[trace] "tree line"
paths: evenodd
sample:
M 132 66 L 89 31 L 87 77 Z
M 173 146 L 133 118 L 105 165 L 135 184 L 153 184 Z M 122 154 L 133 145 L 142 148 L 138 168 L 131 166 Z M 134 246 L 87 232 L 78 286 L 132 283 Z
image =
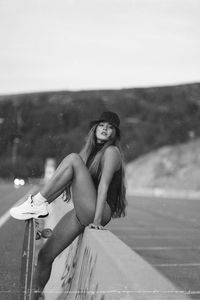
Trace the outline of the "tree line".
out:
M 79 152 L 84 142 L 85 137 L 89 129 L 88 125 L 90 121 L 97 118 L 104 110 L 112 110 L 119 114 L 121 119 L 122 145 L 126 163 L 143 154 L 165 145 L 170 145 L 185 142 L 192 138 L 200 137 L 200 84 L 189 84 L 187 85 L 147 88 L 112 90 L 80 91 L 76 92 L 64 91 L 0 96 L 0 178 L 11 178 L 16 176 L 25 178 L 38 177 L 42 176 L 45 160 L 50 157 L 55 158 L 58 164 L 70 152 Z

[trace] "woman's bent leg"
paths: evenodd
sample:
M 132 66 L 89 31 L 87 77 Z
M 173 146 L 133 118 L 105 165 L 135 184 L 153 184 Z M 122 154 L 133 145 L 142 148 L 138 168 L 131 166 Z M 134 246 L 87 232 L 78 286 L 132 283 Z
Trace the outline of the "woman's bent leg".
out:
M 56 170 L 52 178 L 44 185 L 40 191 L 40 192 L 47 200 L 50 203 L 54 200 L 65 190 L 66 186 L 70 183 L 73 178 L 73 161 L 74 157 L 78 154 L 71 154 L 66 157 L 65 157 Z
M 66 214 L 57 225 L 54 230 L 52 235 L 41 250 L 38 259 L 38 264 L 35 275 L 36 288 L 40 291 L 43 289 L 50 276 L 52 262 L 61 251 L 71 244 L 71 243 L 83 230 L 85 226 L 92 222 L 94 217 L 96 204 L 96 192 L 90 173 L 79 155 L 74 154 L 69 157 L 65 167 L 61 166 L 56 175 L 51 182 L 51 185 L 45 186 L 41 193 L 49 199 L 58 190 L 65 186 L 70 180 L 72 183 L 72 191 L 73 195 L 74 209 Z M 106 202 L 103 214 L 102 223 L 104 225 L 109 222 L 111 215 L 110 208 Z M 55 189 L 54 183 L 58 185 Z
M 35 300 L 39 298 L 40 294 L 43 290 L 51 274 L 52 264 L 54 260 L 65 248 L 69 246 L 78 235 L 83 232 L 85 227 L 78 221 L 74 208 L 66 214 L 58 223 L 54 229 L 52 235 L 46 242 L 43 247 L 40 251 L 38 256 L 38 260 L 34 275 L 34 288 L 36 292 L 35 296 Z M 110 218 L 104 215 L 104 225 L 109 222 Z
M 86 166 L 81 157 L 77 154 L 70 154 L 64 159 L 57 169 L 54 175 L 46 185 L 42 188 L 40 192 L 47 200 L 50 203 L 55 199 L 59 192 L 62 193 L 65 189 L 68 184 L 71 184 L 72 188 L 73 200 L 75 209 L 78 216 L 85 215 L 92 217 L 92 212 L 94 213 L 96 202 L 96 191 L 90 174 Z
M 43 247 L 40 251 L 38 256 L 38 260 L 36 268 L 34 275 L 34 289 L 39 293 L 36 293 L 35 298 L 36 299 L 39 297 L 40 293 L 43 289 L 47 282 L 50 276 L 53 260 L 69 245 L 70 245 L 73 240 L 84 230 L 84 226 L 81 226 L 76 217 L 74 209 L 66 214 L 58 223 L 54 229 L 52 235 L 46 242 Z
M 71 154 L 64 159 L 57 169 L 54 175 L 48 183 L 44 185 L 44 186 L 38 194 L 32 197 L 31 194 L 27 200 L 18 206 L 10 208 L 10 212 L 11 216 L 17 219 L 24 220 L 32 218 L 36 218 L 47 217 L 48 213 L 47 207 L 45 202 L 51 202 L 57 198 L 74 179 L 74 162 L 78 160 L 81 162 L 78 167 L 79 169 L 85 167 L 86 170 L 87 168 L 78 154 Z M 90 175 L 87 169 L 88 178 Z
M 96 191 L 90 174 L 85 164 L 81 158 L 78 154 L 70 154 L 64 159 L 57 169 L 54 175 L 49 182 L 48 181 L 36 196 L 30 197 L 23 203 L 17 207 L 11 208 L 10 213 L 14 218 L 23 220 L 31 218 L 36 218 L 45 217 L 48 213 L 45 202 L 46 199 L 49 204 L 53 201 L 66 189 L 67 185 L 71 185 L 73 193 L 73 201 L 77 216 L 82 220 L 84 224 L 87 223 L 89 217 L 90 222 L 92 221 L 96 204 Z M 33 199 L 37 196 L 37 199 Z M 40 199 L 38 200 L 40 194 Z M 41 201 L 42 196 L 42 203 Z

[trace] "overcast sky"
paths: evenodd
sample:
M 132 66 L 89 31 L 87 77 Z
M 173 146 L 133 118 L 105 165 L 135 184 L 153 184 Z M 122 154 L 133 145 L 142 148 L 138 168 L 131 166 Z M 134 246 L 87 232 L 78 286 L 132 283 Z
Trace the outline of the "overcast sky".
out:
M 69 90 L 134 87 L 166 85 L 193 82 L 200 82 L 200 0 L 0 0 L 0 94 L 52 90 Z

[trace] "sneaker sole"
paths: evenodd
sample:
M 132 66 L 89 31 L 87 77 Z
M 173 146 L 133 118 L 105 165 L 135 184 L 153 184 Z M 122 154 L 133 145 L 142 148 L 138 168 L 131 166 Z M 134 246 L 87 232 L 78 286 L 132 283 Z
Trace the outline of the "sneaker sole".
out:
M 33 219 L 31 218 L 37 219 L 46 218 L 49 214 L 48 212 L 46 215 L 30 214 L 16 214 L 11 211 L 10 210 L 10 215 L 14 218 L 20 220 L 24 220 Z
M 36 217 L 33 218 L 39 219 L 48 217 L 49 213 L 45 214 L 47 215 L 40 215 Z

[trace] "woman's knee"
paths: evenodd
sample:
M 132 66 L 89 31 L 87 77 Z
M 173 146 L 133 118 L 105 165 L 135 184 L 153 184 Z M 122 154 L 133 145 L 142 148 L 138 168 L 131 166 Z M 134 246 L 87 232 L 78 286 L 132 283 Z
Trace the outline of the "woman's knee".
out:
M 64 160 L 70 160 L 70 161 L 73 165 L 82 164 L 83 162 L 81 156 L 77 153 L 72 153 L 68 155 Z
M 62 160 L 61 167 L 63 169 L 67 168 L 66 169 L 68 170 L 70 168 L 73 170 L 75 168 L 83 162 L 82 159 L 79 154 L 75 153 L 72 153 L 68 155 Z

